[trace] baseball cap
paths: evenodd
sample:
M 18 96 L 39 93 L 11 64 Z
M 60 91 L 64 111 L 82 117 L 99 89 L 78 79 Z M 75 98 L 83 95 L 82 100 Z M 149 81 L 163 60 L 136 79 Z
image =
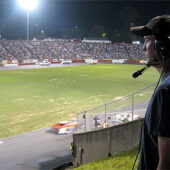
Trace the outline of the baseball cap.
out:
M 170 15 L 160 15 L 162 16 L 157 16 L 151 19 L 147 24 L 143 26 L 131 27 L 130 29 L 135 35 L 143 37 L 144 36 L 150 35 L 154 35 L 159 38 L 160 37 L 166 37 L 170 36 Z

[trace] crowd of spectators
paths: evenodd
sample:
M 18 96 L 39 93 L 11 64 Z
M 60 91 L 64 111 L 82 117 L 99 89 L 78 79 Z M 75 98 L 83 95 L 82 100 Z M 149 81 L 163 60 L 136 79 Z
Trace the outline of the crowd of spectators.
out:
M 88 58 L 95 59 L 103 59 L 107 58 L 118 59 L 145 59 L 143 53 L 141 49 L 143 45 L 138 45 L 123 43 L 113 43 L 115 44 L 107 43 L 94 43 L 80 41 L 62 40 L 47 40 L 49 41 L 41 40 L 32 40 L 28 41 L 20 40 L 1 40 L 0 43 L 0 60 L 11 60 L 16 59 L 20 61 L 26 59 L 48 59 L 46 58 L 53 59 L 84 59 Z

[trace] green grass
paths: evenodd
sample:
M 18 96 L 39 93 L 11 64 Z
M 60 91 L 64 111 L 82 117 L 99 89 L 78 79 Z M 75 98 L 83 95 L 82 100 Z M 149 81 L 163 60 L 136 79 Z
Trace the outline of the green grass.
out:
M 0 71 L 0 96 L 1 100 L 0 105 L 0 137 L 5 137 L 29 131 L 40 128 L 49 126 L 58 121 L 65 120 L 69 120 L 74 117 L 76 117 L 77 112 L 81 112 L 114 100 L 118 97 L 127 95 L 142 88 L 158 79 L 158 74 L 152 67 L 142 76 L 137 79 L 133 79 L 131 75 L 133 72 L 141 68 L 143 66 L 131 65 L 89 65 L 87 66 L 73 66 L 69 72 L 68 67 L 56 68 L 33 69 Z
M 130 151 L 122 152 L 122 153 L 115 156 L 106 158 L 102 160 L 97 161 L 84 165 L 81 166 L 77 168 L 73 168 L 76 170 L 131 170 L 133 166 L 134 161 L 136 157 L 137 152 L 137 148 Z M 133 169 L 137 169 L 137 168 L 139 157 L 138 155 L 138 159 L 135 165 L 135 168 Z

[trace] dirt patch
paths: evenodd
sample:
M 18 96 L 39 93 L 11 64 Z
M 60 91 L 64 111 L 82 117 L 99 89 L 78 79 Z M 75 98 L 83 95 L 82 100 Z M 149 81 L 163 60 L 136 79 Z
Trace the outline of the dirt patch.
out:
M 53 99 L 49 99 L 50 102 L 53 103 L 54 103 L 54 100 Z
M 144 96 L 144 94 L 139 94 L 139 96 Z
M 47 80 L 50 82 L 59 80 L 56 78 L 54 79 Z
M 121 99 L 123 96 L 119 96 L 117 97 L 113 98 L 116 100 L 117 100 Z
M 19 98 L 14 100 L 15 102 L 18 101 L 16 102 L 22 101 L 26 100 L 24 99 L 26 98 Z

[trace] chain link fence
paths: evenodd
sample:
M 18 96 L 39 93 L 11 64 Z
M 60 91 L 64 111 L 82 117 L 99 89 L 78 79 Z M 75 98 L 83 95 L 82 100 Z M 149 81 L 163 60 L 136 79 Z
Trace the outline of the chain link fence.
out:
M 133 93 L 116 100 L 106 104 L 87 111 L 82 112 L 77 114 L 77 133 L 86 132 L 98 129 L 116 125 L 124 123 L 130 121 L 138 119 L 144 117 L 148 103 L 153 93 L 155 87 L 154 85 L 158 82 L 155 82 L 145 87 L 144 88 Z

